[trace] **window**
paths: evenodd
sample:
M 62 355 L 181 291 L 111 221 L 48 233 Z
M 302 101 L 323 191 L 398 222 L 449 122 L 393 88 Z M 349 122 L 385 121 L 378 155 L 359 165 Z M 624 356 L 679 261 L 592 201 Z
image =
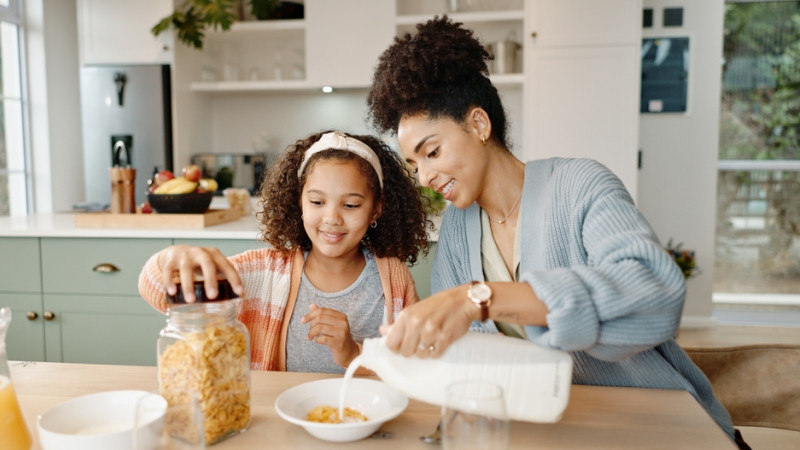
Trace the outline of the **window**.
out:
M 800 1 L 775 1 L 741 2 L 727 2 L 725 12 L 723 74 L 722 85 L 714 293 L 714 303 L 738 304 L 800 305 L 800 176 Z
M 24 63 L 22 47 L 23 43 L 21 4 L 21 0 L 0 0 L 0 100 L 2 104 L 0 108 L 0 216 L 17 215 L 24 215 L 28 213 L 32 191 L 29 158 L 24 131 L 26 127 L 26 104 L 24 84 Z

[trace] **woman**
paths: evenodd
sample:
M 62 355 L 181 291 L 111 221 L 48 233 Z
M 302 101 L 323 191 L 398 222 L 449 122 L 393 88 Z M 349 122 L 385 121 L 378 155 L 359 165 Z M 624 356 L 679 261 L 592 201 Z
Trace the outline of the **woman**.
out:
M 507 141 L 505 112 L 497 92 L 488 79 L 488 53 L 471 32 L 446 18 L 438 18 L 417 26 L 417 34 L 400 37 L 381 55 L 368 98 L 371 121 L 382 132 L 395 132 L 406 161 L 415 169 L 420 183 L 439 192 L 454 205 L 445 212 L 433 268 L 431 297 L 404 310 L 393 325 L 385 330 L 389 347 L 405 356 L 436 357 L 469 329 L 490 332 L 500 332 L 571 353 L 574 363 L 573 383 L 688 390 L 733 440 L 735 433 L 729 414 L 714 397 L 709 382 L 672 338 L 678 325 L 685 294 L 684 277 L 662 246 L 617 176 L 593 160 L 556 158 L 523 163 L 512 154 Z

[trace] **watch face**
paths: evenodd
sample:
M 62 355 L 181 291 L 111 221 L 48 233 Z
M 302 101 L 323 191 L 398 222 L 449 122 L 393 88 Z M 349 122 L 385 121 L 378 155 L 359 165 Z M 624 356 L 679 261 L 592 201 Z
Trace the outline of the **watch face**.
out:
M 471 293 L 473 298 L 478 301 L 488 301 L 491 297 L 491 290 L 488 285 L 481 283 L 475 284 L 471 287 Z

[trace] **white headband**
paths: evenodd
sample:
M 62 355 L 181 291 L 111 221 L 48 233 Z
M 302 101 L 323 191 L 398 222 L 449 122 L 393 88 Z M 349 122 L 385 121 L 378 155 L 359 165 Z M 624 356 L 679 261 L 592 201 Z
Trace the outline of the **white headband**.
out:
M 330 132 L 321 136 L 321 138 L 307 149 L 305 153 L 304 158 L 298 170 L 298 177 L 301 177 L 308 161 L 314 154 L 327 150 L 341 150 L 348 151 L 357 155 L 369 162 L 374 169 L 377 175 L 381 189 L 383 188 L 383 177 L 382 170 L 379 159 L 373 149 L 359 140 L 349 137 L 339 132 Z

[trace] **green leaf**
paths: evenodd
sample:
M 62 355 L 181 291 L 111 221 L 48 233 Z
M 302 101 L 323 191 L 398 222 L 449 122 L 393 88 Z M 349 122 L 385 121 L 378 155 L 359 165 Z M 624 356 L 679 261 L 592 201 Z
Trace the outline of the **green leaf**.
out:
M 169 29 L 170 26 L 178 13 L 176 12 L 160 20 L 151 30 L 152 34 L 156 36 Z
M 224 30 L 228 30 L 236 17 L 234 13 L 235 0 L 207 0 L 201 8 L 201 13 L 203 16 L 205 23 L 210 25 L 215 29 L 220 28 Z

